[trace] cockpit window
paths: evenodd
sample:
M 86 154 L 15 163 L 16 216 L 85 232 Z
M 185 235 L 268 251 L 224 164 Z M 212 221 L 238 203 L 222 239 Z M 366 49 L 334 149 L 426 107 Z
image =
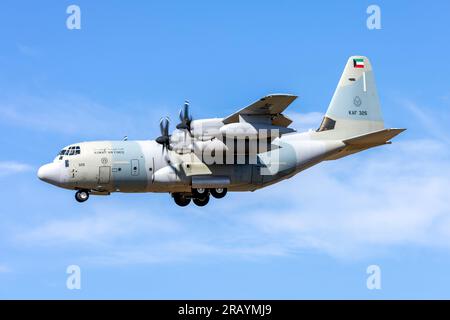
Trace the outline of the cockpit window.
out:
M 68 156 L 74 155 L 78 155 L 82 152 L 81 151 L 79 146 L 72 146 L 67 149 L 62 149 L 58 155 L 59 156 L 69 155 Z

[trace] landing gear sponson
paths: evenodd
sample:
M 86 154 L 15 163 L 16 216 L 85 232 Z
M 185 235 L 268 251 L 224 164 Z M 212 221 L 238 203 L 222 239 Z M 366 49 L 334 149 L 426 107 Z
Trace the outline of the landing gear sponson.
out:
M 227 188 L 215 188 L 211 189 L 201 188 L 193 189 L 191 194 L 187 193 L 172 193 L 172 196 L 176 204 L 183 207 L 188 206 L 192 199 L 195 205 L 202 207 L 209 203 L 210 195 L 217 199 L 223 198 L 227 192 Z

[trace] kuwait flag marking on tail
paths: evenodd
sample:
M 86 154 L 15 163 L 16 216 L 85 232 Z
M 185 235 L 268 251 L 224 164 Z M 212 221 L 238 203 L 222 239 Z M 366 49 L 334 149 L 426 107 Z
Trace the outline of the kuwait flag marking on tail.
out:
M 364 63 L 364 59 L 360 58 L 356 58 L 358 59 L 353 59 L 354 68 L 364 68 L 365 64 Z

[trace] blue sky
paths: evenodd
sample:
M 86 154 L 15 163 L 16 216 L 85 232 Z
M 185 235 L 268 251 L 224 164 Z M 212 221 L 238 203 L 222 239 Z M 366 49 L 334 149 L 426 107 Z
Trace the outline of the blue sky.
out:
M 0 176 L 2 186 L 0 220 L 0 298 L 288 298 L 450 298 L 450 138 L 448 131 L 450 101 L 448 23 L 449 2 L 437 1 L 432 5 L 423 1 L 317 1 L 309 5 L 294 1 L 191 1 L 187 2 L 119 1 L 5 1 L 0 12 Z M 35 170 L 41 165 L 52 160 L 59 148 L 78 141 L 109 139 L 152 139 L 157 136 L 159 118 L 167 114 L 174 120 L 185 98 L 190 100 L 194 118 L 225 116 L 270 92 L 296 93 L 299 97 L 288 110 L 298 129 L 316 128 L 329 103 L 348 56 L 367 55 L 373 63 L 386 126 L 409 128 L 392 144 L 333 162 L 323 163 L 283 183 L 252 193 L 229 194 L 224 201 L 213 201 L 206 207 L 178 208 L 167 194 L 140 194 L 94 197 L 80 206 L 69 192 L 38 181 Z M 381 7 L 383 29 L 370 31 L 366 27 L 366 7 L 374 3 Z M 66 289 L 66 266 L 78 264 L 82 271 L 82 290 Z M 382 272 L 382 290 L 366 289 L 366 266 L 378 264 Z M 66 29 L 66 7 L 72 3 L 81 6 L 81 30 Z

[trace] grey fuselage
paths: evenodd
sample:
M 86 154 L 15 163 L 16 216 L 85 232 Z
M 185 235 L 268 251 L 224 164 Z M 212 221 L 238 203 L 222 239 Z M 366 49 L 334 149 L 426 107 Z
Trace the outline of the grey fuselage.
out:
M 186 175 L 181 167 L 184 157 L 175 152 L 166 150 L 152 139 L 144 141 L 104 141 L 82 142 L 65 147 L 64 150 L 81 150 L 72 154 L 58 155 L 52 163 L 44 165 L 39 171 L 38 175 L 42 180 L 63 188 L 77 190 L 90 190 L 94 193 L 126 192 L 130 193 L 139 192 L 184 192 L 188 193 L 192 191 L 194 175 Z M 252 191 L 288 178 L 305 169 L 324 160 L 331 155 L 340 151 L 345 145 L 341 140 L 327 139 L 327 133 L 310 131 L 303 133 L 289 133 L 273 140 L 271 145 L 276 147 L 262 153 L 255 154 L 256 162 L 240 164 L 233 163 L 213 164 L 206 166 L 210 172 L 205 178 L 216 177 L 224 177 L 227 181 L 226 185 L 220 185 L 220 180 L 218 187 L 225 187 L 230 191 Z M 214 140 L 213 136 L 202 139 L 207 144 Z M 196 179 L 202 175 L 195 175 Z
M 385 128 L 371 63 L 366 56 L 351 56 L 347 62 L 329 106 L 317 130 L 300 133 L 289 127 L 292 121 L 281 113 L 295 100 L 296 96 L 283 94 L 273 94 L 266 96 L 225 118 L 190 120 L 187 103 L 180 113 L 180 125 L 169 137 L 168 119 L 160 121 L 161 136 L 155 141 L 105 141 L 83 142 L 66 147 L 52 162 L 41 167 L 38 172 L 39 179 L 63 188 L 77 190 L 75 197 L 80 202 L 86 201 L 90 194 L 108 194 L 112 192 L 170 192 L 178 205 L 186 206 L 192 198 L 196 205 L 203 206 L 209 201 L 209 193 L 220 200 L 228 191 L 253 191 L 291 177 L 301 171 L 325 160 L 335 160 L 365 150 L 390 143 L 391 139 L 406 129 Z M 244 149 L 231 147 L 227 142 L 229 138 L 241 143 Z M 231 155 L 232 161 L 221 162 L 216 153 Z M 258 141 L 258 148 L 246 147 L 247 138 L 249 142 Z M 247 155 L 251 161 L 234 161 L 234 155 L 241 159 Z M 214 157 L 212 162 L 205 154 Z

